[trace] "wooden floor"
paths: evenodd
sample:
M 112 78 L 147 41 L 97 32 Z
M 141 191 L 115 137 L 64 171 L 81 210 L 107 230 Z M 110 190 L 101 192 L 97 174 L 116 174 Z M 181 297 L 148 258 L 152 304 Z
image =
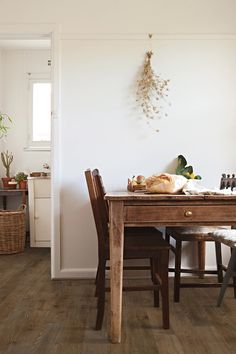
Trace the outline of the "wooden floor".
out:
M 94 284 L 92 280 L 50 281 L 50 255 L 48 249 L 28 249 L 22 254 L 7 256 L 0 256 L 0 353 L 28 354 L 39 353 L 49 354 L 54 353 L 68 354 L 81 353 L 91 354 L 122 353 L 194 354 L 236 354 L 236 301 L 233 297 L 233 288 L 227 290 L 222 308 L 216 308 L 215 304 L 219 289 L 212 288 L 204 289 L 181 289 L 181 303 L 175 305 L 172 300 L 172 281 L 170 281 L 171 296 L 170 307 L 171 330 L 165 330 L 161 329 L 161 311 L 153 307 L 153 300 L 151 292 L 133 293 L 124 293 L 122 344 L 111 344 L 108 337 L 109 319 L 108 313 L 109 305 L 109 294 L 107 294 L 107 304 L 103 331 L 94 331 L 93 327 L 95 322 L 96 310 L 96 301 L 94 297 Z

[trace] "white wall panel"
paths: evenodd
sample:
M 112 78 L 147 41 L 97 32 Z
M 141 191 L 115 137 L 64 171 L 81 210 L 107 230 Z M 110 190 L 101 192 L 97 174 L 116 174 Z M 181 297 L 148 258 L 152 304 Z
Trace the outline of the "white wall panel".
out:
M 75 268 L 76 263 L 80 268 L 88 268 L 95 264 L 96 245 L 93 224 L 83 172 L 88 167 L 99 167 L 104 177 L 107 190 L 126 188 L 127 178 L 139 173 L 146 175 L 165 171 L 174 172 L 175 160 L 178 154 L 184 154 L 189 162 L 194 166 L 196 172 L 203 176 L 202 183 L 209 187 L 218 185 L 221 172 L 235 171 L 236 167 L 233 148 L 234 140 L 236 103 L 233 96 L 236 89 L 236 70 L 234 64 L 236 57 L 236 40 L 217 39 L 184 39 L 180 39 L 153 41 L 153 66 L 155 70 L 171 80 L 170 100 L 172 105 L 168 111 L 169 116 L 160 120 L 160 132 L 156 133 L 149 129 L 146 124 L 140 117 L 140 112 L 137 108 L 134 95 L 136 79 L 147 47 L 146 41 L 116 40 L 62 40 L 62 97 L 69 95 L 69 99 L 62 101 L 62 145 L 63 184 L 62 193 L 62 259 L 64 267 Z M 214 264 L 214 252 L 210 252 L 208 262 Z
M 209 185 L 217 185 L 221 172 L 235 172 L 235 123 L 236 43 L 235 39 L 236 27 L 235 17 L 236 9 L 236 2 L 231 0 L 182 0 L 178 1 L 168 0 L 126 1 L 102 0 L 98 2 L 93 1 L 63 0 L 59 2 L 55 0 L 32 0 L 12 1 L 2 0 L 1 5 L 0 20 L 1 24 L 54 23 L 61 26 L 61 131 L 59 151 L 61 158 L 61 261 L 61 276 L 77 276 L 90 272 L 96 265 L 96 247 L 95 230 L 83 173 L 86 167 L 99 167 L 104 177 L 104 181 L 107 189 L 125 189 L 127 178 L 137 173 L 149 174 L 160 171 L 173 171 L 176 156 L 182 152 L 195 168 L 196 172 L 203 176 L 203 183 Z M 172 105 L 167 118 L 160 121 L 160 133 L 156 134 L 148 130 L 135 106 L 134 85 L 148 45 L 144 35 L 150 32 L 154 34 L 153 48 L 154 52 L 153 65 L 155 70 L 171 80 L 171 89 L 170 98 Z M 209 247 L 207 265 L 213 264 L 213 250 Z M 193 253 L 186 252 L 186 264 L 193 261 Z M 138 38 L 131 40 L 132 34 Z

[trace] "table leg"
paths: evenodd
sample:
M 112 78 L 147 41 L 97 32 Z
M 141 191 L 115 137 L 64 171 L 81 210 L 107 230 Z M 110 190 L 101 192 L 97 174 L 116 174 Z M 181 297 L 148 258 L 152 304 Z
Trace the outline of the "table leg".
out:
M 110 273 L 111 289 L 111 339 L 112 343 L 120 343 L 121 339 L 121 331 L 122 309 L 122 298 L 123 276 L 123 259 L 124 237 L 123 201 L 110 201 L 109 209 L 110 213 L 110 236 L 110 265 L 111 269 Z
M 24 191 L 22 191 L 22 204 L 25 204 L 26 206 L 26 192 Z
M 7 208 L 7 198 L 4 194 L 3 199 L 3 209 L 6 210 Z
M 204 277 L 205 266 L 205 257 L 206 249 L 206 245 L 205 241 L 198 241 L 198 262 L 199 270 L 202 271 L 202 272 L 199 277 L 201 279 L 205 278 Z

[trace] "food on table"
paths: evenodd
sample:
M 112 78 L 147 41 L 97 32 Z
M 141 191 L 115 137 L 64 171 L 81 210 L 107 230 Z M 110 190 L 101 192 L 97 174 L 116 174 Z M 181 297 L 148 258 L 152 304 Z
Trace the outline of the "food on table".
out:
M 187 180 L 184 176 L 165 173 L 161 173 L 163 174 L 154 175 L 150 177 L 146 178 L 146 186 L 147 192 L 154 193 L 161 193 L 159 194 L 166 193 L 170 193 L 170 194 L 174 193 L 181 192 L 183 188 L 186 184 Z
M 146 188 L 146 180 L 145 176 L 141 175 L 137 175 L 139 176 L 133 176 L 132 179 L 128 178 L 128 184 L 127 189 L 132 192 L 136 190 L 145 190 Z

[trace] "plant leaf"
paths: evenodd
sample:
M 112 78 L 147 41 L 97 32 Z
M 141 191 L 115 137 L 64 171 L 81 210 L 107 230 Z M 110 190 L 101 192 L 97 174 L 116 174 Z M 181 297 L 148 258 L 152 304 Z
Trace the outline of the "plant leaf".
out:
M 193 167 L 191 166 L 187 166 L 183 169 L 183 173 L 187 173 L 192 174 L 193 172 Z
M 187 165 L 187 161 L 183 155 L 178 155 L 178 164 L 183 167 L 185 167 Z
M 187 164 L 187 162 L 183 155 L 178 155 L 178 163 L 177 161 L 178 165 L 177 163 L 176 173 L 177 175 L 182 174 L 182 170 L 184 169 Z

